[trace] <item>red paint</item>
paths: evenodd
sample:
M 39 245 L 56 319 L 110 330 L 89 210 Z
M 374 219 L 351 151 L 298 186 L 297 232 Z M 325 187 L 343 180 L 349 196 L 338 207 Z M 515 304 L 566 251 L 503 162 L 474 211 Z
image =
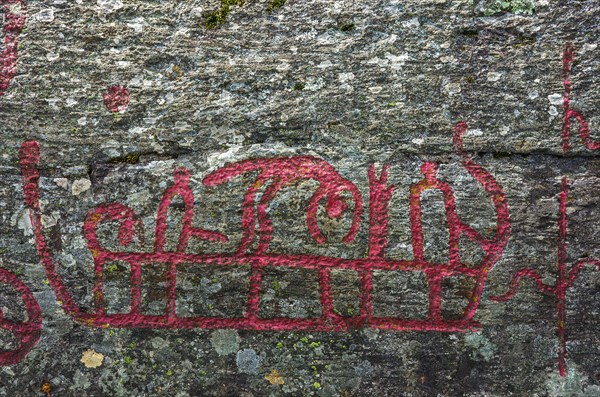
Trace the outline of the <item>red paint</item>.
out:
M 26 19 L 26 5 L 24 0 L 0 0 L 4 21 L 3 30 L 5 35 L 3 41 L 4 47 L 0 55 L 0 96 L 3 96 L 16 74 L 16 68 L 18 57 L 18 42 L 19 36 L 24 26 Z M 11 8 L 14 10 L 20 6 L 20 13 L 14 13 Z
M 582 141 L 585 147 L 591 150 L 600 149 L 600 141 L 592 140 L 590 134 L 590 130 L 589 125 L 584 115 L 570 107 L 572 84 L 570 78 L 570 74 L 575 55 L 574 49 L 571 44 L 567 44 L 563 53 L 563 83 L 564 87 L 563 102 L 564 112 L 563 116 L 562 143 L 563 152 L 567 153 L 570 149 L 571 121 L 574 118 L 579 124 L 579 133 Z
M 107 92 L 103 96 L 104 103 L 108 110 L 114 113 L 119 112 L 126 110 L 130 102 L 130 94 L 126 87 L 116 85 L 109 88 Z
M 555 296 L 557 300 L 557 334 L 559 338 L 559 371 L 561 376 L 566 376 L 566 330 L 565 325 L 566 317 L 565 313 L 566 295 L 568 289 L 572 286 L 576 279 L 580 270 L 584 267 L 590 265 L 594 266 L 600 271 L 600 261 L 595 259 L 581 259 L 574 263 L 570 271 L 568 271 L 566 250 L 567 222 L 568 178 L 564 177 L 561 184 L 561 192 L 559 198 L 559 209 L 558 228 L 559 226 L 557 265 L 558 270 L 555 285 L 549 285 L 545 284 L 538 272 L 532 269 L 523 269 L 519 271 L 514 275 L 509 289 L 505 294 L 490 298 L 494 301 L 501 302 L 510 300 L 518 291 L 520 280 L 526 277 L 532 279 L 540 291 L 546 294 Z
M 600 270 L 600 261 L 595 259 L 581 259 L 574 263 L 570 271 L 568 270 L 566 249 L 567 229 L 567 204 L 569 187 L 567 177 L 562 177 L 561 192 L 559 198 L 559 215 L 558 222 L 559 234 L 558 238 L 557 271 L 556 281 L 554 285 L 546 285 L 537 271 L 533 269 L 522 269 L 513 276 L 509 290 L 505 294 L 490 298 L 494 301 L 500 302 L 510 300 L 518 291 L 520 280 L 526 277 L 533 280 L 539 290 L 545 294 L 555 296 L 557 303 L 557 334 L 559 338 L 559 355 L 558 360 L 559 372 L 562 377 L 567 375 L 566 360 L 566 317 L 565 308 L 567 291 L 574 283 L 580 270 L 586 266 L 591 265 Z M 572 118 L 578 119 L 580 135 L 585 146 L 589 149 L 600 149 L 600 142 L 595 142 L 590 139 L 588 124 L 583 115 L 570 108 L 571 81 L 569 76 L 574 58 L 574 48 L 568 43 L 563 53 L 563 78 L 565 90 L 564 95 L 564 108 L 562 142 L 563 152 L 568 152 L 570 148 L 570 122 Z
M 11 285 L 15 290 L 21 294 L 21 298 L 25 304 L 27 315 L 27 320 L 21 323 L 4 318 L 4 313 L 0 310 L 0 328 L 12 332 L 18 341 L 18 348 L 12 351 L 0 351 L 0 365 L 10 365 L 19 363 L 39 341 L 41 335 L 42 323 L 41 309 L 33 295 L 26 285 L 12 273 L 4 269 L 0 268 L 0 282 Z
M 124 247 L 144 240 L 144 225 L 132 210 L 118 203 L 100 205 L 88 213 L 84 226 L 84 233 L 95 262 L 94 310 L 90 312 L 75 306 L 66 286 L 58 274 L 42 230 L 39 200 L 38 143 L 33 141 L 25 142 L 19 152 L 26 204 L 31 210 L 31 219 L 41 260 L 51 285 L 63 309 L 78 321 L 97 327 L 200 328 L 230 328 L 279 331 L 286 330 L 343 331 L 363 326 L 385 329 L 456 332 L 477 328 L 479 324 L 473 321 L 488 272 L 500 257 L 508 238 L 510 223 L 505 194 L 494 178 L 468 156 L 462 147 L 462 136 L 467 127 L 465 123 L 458 123 L 454 135 L 454 144 L 466 170 L 483 186 L 496 208 L 497 232 L 492 238 L 486 238 L 461 221 L 456 211 L 453 191 L 448 184 L 436 178 L 436 164 L 427 162 L 422 168 L 425 179 L 411 187 L 410 201 L 411 229 L 413 236 L 414 261 L 387 260 L 388 208 L 395 187 L 387 184 L 389 167 L 384 166 L 378 178 L 373 165 L 368 172 L 370 187 L 369 253 L 367 258 L 346 259 L 325 256 L 274 254 L 268 251 L 274 229 L 266 208 L 281 189 L 307 179 L 316 181 L 319 185 L 309 202 L 306 218 L 307 229 L 318 244 L 327 242 L 318 225 L 317 212 L 322 202 L 328 217 L 338 218 L 351 209 L 341 193 L 348 192 L 352 201 L 352 223 L 342 241 L 351 243 L 359 231 L 363 204 L 361 193 L 353 183 L 344 178 L 324 160 L 307 156 L 248 160 L 225 166 L 206 176 L 202 182 L 208 187 L 226 183 L 239 175 L 252 172 L 258 174 L 243 197 L 242 240 L 236 252 L 215 254 L 194 254 L 186 252 L 191 237 L 220 242 L 227 241 L 227 237 L 219 233 L 193 227 L 194 199 L 189 183 L 190 173 L 182 167 L 175 170 L 174 184 L 165 191 L 158 210 L 153 251 L 133 250 L 111 251 L 103 247 L 95 235 L 100 222 L 110 221 L 119 223 L 118 241 Z M 210 264 L 219 266 L 248 265 L 252 268 L 246 314 L 238 319 L 205 316 L 178 317 L 176 313 L 176 292 L 177 266 L 183 263 Z M 279 266 L 318 270 L 322 313 L 319 318 L 261 318 L 258 314 L 263 268 Z M 372 275 L 373 270 L 426 272 L 429 283 L 429 317 L 423 320 L 373 316 Z M 450 234 L 450 263 L 429 263 L 423 256 L 420 194 L 429 189 L 437 189 L 443 193 Z M 127 314 L 107 314 L 105 309 L 103 275 L 106 261 L 125 261 L 131 264 L 131 307 Z M 330 285 L 331 269 L 355 270 L 359 273 L 361 309 L 359 317 L 343 317 L 335 313 Z M 149 315 L 141 313 L 141 267 L 151 263 L 165 264 L 167 272 L 167 307 L 164 315 Z M 476 280 L 476 285 L 461 320 L 446 320 L 441 313 L 441 283 L 444 277 L 467 276 Z M 176 251 L 165 251 L 167 210 L 176 196 L 180 196 L 184 203 L 183 227 Z M 462 234 L 480 246 L 485 257 L 478 266 L 468 267 L 460 262 L 457 243 Z M 254 251 L 248 252 L 255 238 L 258 244 Z

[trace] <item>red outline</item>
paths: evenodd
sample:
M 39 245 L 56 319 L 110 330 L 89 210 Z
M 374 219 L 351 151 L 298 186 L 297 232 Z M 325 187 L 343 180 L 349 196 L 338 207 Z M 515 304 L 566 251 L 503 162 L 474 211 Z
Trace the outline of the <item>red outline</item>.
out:
M 564 113 L 563 116 L 562 141 L 562 148 L 565 153 L 570 150 L 571 120 L 574 117 L 579 123 L 579 134 L 584 145 L 587 149 L 594 150 L 600 149 L 600 141 L 592 140 L 590 134 L 590 130 L 588 122 L 584 115 L 570 107 L 572 84 L 570 78 L 571 69 L 575 58 L 574 53 L 574 48 L 569 42 L 565 47 L 563 54 L 563 83 L 564 87 L 563 102 Z
M 567 205 L 569 186 L 567 177 L 563 177 L 561 183 L 561 192 L 559 198 L 559 212 L 558 225 L 559 229 L 557 263 L 558 270 L 555 285 L 546 285 L 537 271 L 533 269 L 523 269 L 514 274 L 508 291 L 501 295 L 490 298 L 494 301 L 501 302 L 510 300 L 518 291 L 520 280 L 526 277 L 532 279 L 539 290 L 545 294 L 555 296 L 557 303 L 557 334 L 559 338 L 559 355 L 558 360 L 559 372 L 562 377 L 567 375 L 566 360 L 566 315 L 565 310 L 567 290 L 573 285 L 581 269 L 589 264 L 600 270 L 600 261 L 596 259 L 580 259 L 572 265 L 572 270 L 568 271 L 566 247 L 567 231 Z M 589 128 L 584 116 L 570 108 L 571 82 L 569 76 L 574 57 L 574 49 L 571 44 L 567 44 L 563 53 L 563 77 L 565 90 L 564 95 L 564 108 L 562 142 L 563 153 L 569 152 L 570 146 L 570 121 L 574 116 L 580 123 L 579 131 L 583 142 L 586 147 L 593 150 L 600 148 L 600 142 L 592 141 L 589 134 Z
M 574 283 L 581 269 L 588 265 L 595 266 L 600 271 L 600 261 L 595 259 L 581 259 L 574 263 L 571 270 L 568 271 L 566 250 L 567 222 L 568 178 L 563 177 L 561 184 L 561 192 L 559 198 L 559 213 L 558 224 L 559 228 L 557 264 L 558 271 L 556 279 L 555 285 L 548 285 L 543 282 L 541 277 L 537 271 L 532 269 L 523 269 L 514 274 L 509 290 L 505 293 L 499 296 L 492 297 L 492 301 L 501 302 L 508 301 L 514 297 L 518 291 L 520 280 L 526 277 L 532 279 L 535 283 L 538 289 L 545 294 L 555 296 L 557 300 L 557 323 L 558 327 L 557 332 L 560 341 L 559 348 L 559 369 L 560 375 L 564 377 L 566 373 L 566 333 L 565 326 L 566 316 L 565 312 L 566 296 L 566 292 Z
M 97 225 L 106 220 L 119 222 L 118 242 L 125 247 L 135 240 L 144 240 L 144 226 L 131 209 L 119 203 L 103 204 L 89 212 L 84 225 L 84 233 L 94 260 L 96 284 L 94 290 L 95 310 L 91 313 L 76 306 L 57 271 L 42 230 L 39 196 L 39 147 L 36 141 L 24 142 L 19 153 L 26 205 L 31 209 L 30 216 L 41 260 L 56 296 L 63 309 L 76 320 L 95 327 L 192 328 L 231 328 L 261 330 L 290 330 L 343 331 L 364 326 L 385 329 L 451 332 L 471 330 L 480 326 L 474 319 L 488 273 L 500 257 L 509 237 L 510 222 L 505 193 L 495 179 L 465 153 L 462 144 L 462 136 L 467 128 L 466 122 L 457 123 L 453 138 L 455 146 L 465 168 L 484 188 L 494 203 L 497 215 L 497 230 L 493 238 L 486 238 L 460 220 L 456 211 L 453 191 L 448 184 L 437 179 L 435 163 L 426 162 L 422 168 L 425 178 L 411 188 L 410 203 L 411 231 L 413 235 L 414 261 L 395 261 L 386 259 L 388 224 L 388 208 L 395 186 L 387 186 L 388 166 L 384 166 L 378 178 L 373 165 L 369 170 L 370 193 L 369 258 L 346 259 L 323 256 L 274 254 L 267 253 L 273 230 L 267 211 L 268 204 L 282 188 L 306 179 L 317 181 L 319 186 L 309 202 L 306 219 L 308 230 L 318 244 L 327 241 L 319 229 L 316 217 L 320 202 L 324 201 L 327 215 L 335 219 L 350 209 L 341 193 L 349 191 L 353 201 L 353 220 L 343 242 L 350 243 L 359 231 L 363 203 L 361 193 L 354 184 L 340 176 L 334 168 L 322 159 L 305 156 L 248 160 L 225 166 L 208 175 L 202 182 L 207 186 L 223 184 L 244 173 L 257 172 L 257 177 L 246 192 L 243 203 L 242 240 L 236 252 L 216 254 L 191 254 L 186 252 L 191 237 L 223 242 L 228 238 L 221 233 L 193 228 L 194 198 L 189 186 L 190 172 L 182 167 L 175 170 L 175 183 L 165 191 L 158 210 L 153 252 L 111 251 L 102 247 L 96 236 Z M 221 266 L 249 264 L 252 270 L 247 308 L 244 317 L 228 318 L 204 316 L 192 317 L 177 317 L 175 305 L 176 267 L 182 263 L 210 264 Z M 319 318 L 260 318 L 258 312 L 263 268 L 279 266 L 319 270 L 322 312 Z M 422 271 L 426 273 L 429 284 L 429 316 L 423 320 L 373 316 L 372 299 L 372 270 Z M 443 193 L 450 235 L 450 259 L 448 263 L 429 263 L 423 256 L 420 194 L 429 189 L 437 189 Z M 106 261 L 125 261 L 131 264 L 131 306 L 128 314 L 107 314 L 104 307 L 103 271 Z M 146 315 L 140 311 L 141 266 L 149 263 L 164 263 L 167 269 L 167 307 L 164 315 Z M 330 285 L 331 269 L 347 269 L 359 272 L 361 309 L 358 317 L 344 317 L 334 313 Z M 475 278 L 476 284 L 461 320 L 446 320 L 441 315 L 442 278 L 461 275 Z M 183 226 L 177 249 L 172 252 L 164 250 L 167 213 L 173 198 L 180 195 L 184 202 Z M 468 267 L 460 262 L 458 251 L 459 238 L 463 234 L 481 247 L 485 255 L 478 266 Z M 254 252 L 247 252 L 257 236 L 258 245 Z M 265 190 L 257 201 L 260 187 Z
M 3 96 L 16 74 L 16 68 L 18 57 L 18 38 L 25 24 L 27 7 L 24 0 L 0 0 L 5 20 L 3 28 L 5 35 L 3 42 L 4 48 L 0 55 L 0 97 Z M 10 7 L 13 4 L 21 4 L 21 14 L 18 15 L 11 12 Z
M 39 341 L 41 335 L 42 325 L 42 318 L 40 306 L 27 286 L 15 275 L 7 270 L 0 268 L 0 282 L 9 284 L 13 287 L 21 294 L 21 298 L 25 304 L 28 319 L 23 322 L 18 322 L 4 318 L 2 310 L 0 308 L 0 328 L 12 332 L 18 340 L 19 346 L 14 351 L 0 351 L 0 366 L 10 365 L 19 363 Z

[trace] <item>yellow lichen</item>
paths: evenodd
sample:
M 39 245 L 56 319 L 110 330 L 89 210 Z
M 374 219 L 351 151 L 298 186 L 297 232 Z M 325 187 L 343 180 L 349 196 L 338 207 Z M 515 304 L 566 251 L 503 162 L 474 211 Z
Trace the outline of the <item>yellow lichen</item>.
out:
M 272 384 L 275 385 L 282 385 L 285 383 L 282 377 L 277 370 L 273 369 L 270 374 L 266 375 L 264 378 Z
M 96 368 L 102 365 L 104 357 L 104 355 L 93 350 L 94 349 L 90 349 L 85 351 L 84 350 L 82 357 L 80 361 L 88 368 Z

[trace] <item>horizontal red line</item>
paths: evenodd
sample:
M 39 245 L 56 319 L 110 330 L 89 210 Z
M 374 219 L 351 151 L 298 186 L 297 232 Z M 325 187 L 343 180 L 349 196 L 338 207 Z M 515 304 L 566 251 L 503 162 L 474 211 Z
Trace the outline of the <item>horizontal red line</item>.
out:
M 121 261 L 137 263 L 169 263 L 182 264 L 189 263 L 225 266 L 240 265 L 249 265 L 257 267 L 286 267 L 312 269 L 329 268 L 362 271 L 368 270 L 407 271 L 418 271 L 431 272 L 445 276 L 459 275 L 476 276 L 482 276 L 486 274 L 481 267 L 452 266 L 446 263 L 432 263 L 424 261 L 397 261 L 375 258 L 344 259 L 324 256 L 302 255 L 270 255 L 266 254 L 254 255 L 228 255 L 192 254 L 173 252 L 151 253 L 107 252 L 102 252 L 96 257 L 96 261 L 100 263 L 110 261 Z

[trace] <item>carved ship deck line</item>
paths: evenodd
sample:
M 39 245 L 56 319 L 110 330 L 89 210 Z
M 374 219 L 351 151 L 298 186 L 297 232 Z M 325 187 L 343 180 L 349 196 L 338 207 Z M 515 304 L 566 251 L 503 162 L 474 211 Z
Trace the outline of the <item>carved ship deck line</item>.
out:
M 463 149 L 462 136 L 468 128 L 465 122 L 459 122 L 453 135 L 454 146 L 466 170 L 482 185 L 495 207 L 497 227 L 493 237 L 488 239 L 460 220 L 456 210 L 454 194 L 450 185 L 436 178 L 437 164 L 426 161 L 421 168 L 424 178 L 410 188 L 410 216 L 414 260 L 398 261 L 386 259 L 388 224 L 388 207 L 395 187 L 387 184 L 388 167 L 384 166 L 378 177 L 373 164 L 368 172 L 370 186 L 369 227 L 369 253 L 367 258 L 345 259 L 325 256 L 273 254 L 267 252 L 272 233 L 272 223 L 265 208 L 279 190 L 299 179 L 312 179 L 320 183 L 307 208 L 307 228 L 317 243 L 325 243 L 325 237 L 319 230 L 316 216 L 319 205 L 324 201 L 327 214 L 334 219 L 349 209 L 341 194 L 349 191 L 354 202 L 353 222 L 343 242 L 351 242 L 358 231 L 362 212 L 363 200 L 357 187 L 338 173 L 324 160 L 307 156 L 249 160 L 228 165 L 211 173 L 203 181 L 205 185 L 219 185 L 242 173 L 259 171 L 255 181 L 248 189 L 244 197 L 242 223 L 242 242 L 236 252 L 219 254 L 192 254 L 186 252 L 190 238 L 197 238 L 214 241 L 226 241 L 227 237 L 220 233 L 193 227 L 194 199 L 189 183 L 190 172 L 184 168 L 175 169 L 174 184 L 165 191 L 158 209 L 153 252 L 111 251 L 101 246 L 95 231 L 102 221 L 119 222 L 118 241 L 123 246 L 127 246 L 136 238 L 143 239 L 144 225 L 131 209 L 120 203 L 102 204 L 89 212 L 84 224 L 84 234 L 93 257 L 95 273 L 94 309 L 91 313 L 75 304 L 58 272 L 42 229 L 39 199 L 39 144 L 34 141 L 24 142 L 19 153 L 26 205 L 30 208 L 30 215 L 39 254 L 51 286 L 62 308 L 76 320 L 95 327 L 178 328 L 231 328 L 257 330 L 279 330 L 343 331 L 359 327 L 369 327 L 402 331 L 411 330 L 456 332 L 480 327 L 473 318 L 477 310 L 488 273 L 501 256 L 509 237 L 510 223 L 506 195 L 493 176 L 471 159 Z M 250 285 L 245 316 L 234 318 L 206 316 L 183 317 L 176 314 L 177 266 L 183 263 L 226 266 L 235 265 L 250 265 Z M 261 318 L 258 314 L 262 276 L 264 267 L 293 267 L 318 270 L 321 308 L 321 316 L 314 318 Z M 428 283 L 428 316 L 424 319 L 410 319 L 398 317 L 378 317 L 373 314 L 373 270 L 424 272 Z M 424 257 L 420 199 L 423 192 L 431 189 L 439 190 L 443 196 L 449 232 L 449 259 L 447 263 L 430 263 Z M 104 267 L 109 261 L 128 261 L 131 269 L 131 299 L 129 313 L 109 314 L 105 310 Z M 360 292 L 360 315 L 346 318 L 334 312 L 330 275 L 332 268 L 358 271 Z M 142 312 L 141 276 L 142 266 L 150 263 L 166 265 L 166 309 L 163 315 L 149 315 Z M 461 319 L 451 320 L 442 317 L 442 279 L 458 275 L 468 276 L 476 282 Z M 176 251 L 165 251 L 167 212 L 175 196 L 180 196 L 185 204 L 182 230 Z M 482 248 L 484 255 L 479 265 L 468 267 L 459 260 L 459 239 L 463 235 Z M 248 252 L 251 243 L 258 236 L 259 245 L 255 252 Z M 264 187 L 264 193 L 256 200 L 257 193 Z

